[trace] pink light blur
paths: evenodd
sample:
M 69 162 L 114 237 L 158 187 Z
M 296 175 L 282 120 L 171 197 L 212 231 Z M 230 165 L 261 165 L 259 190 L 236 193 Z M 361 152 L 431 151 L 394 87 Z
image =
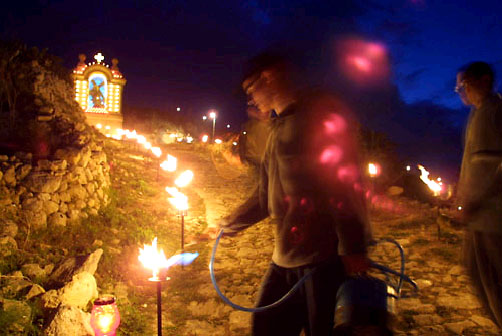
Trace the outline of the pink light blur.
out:
M 329 115 L 327 119 L 323 123 L 326 133 L 330 135 L 335 134 L 341 133 L 346 130 L 347 124 L 347 123 L 344 118 L 337 114 L 333 114 L 335 113 Z
M 337 164 L 341 160 L 343 153 L 343 152 L 339 147 L 335 145 L 331 145 L 322 151 L 322 152 L 319 159 L 322 164 Z
M 375 84 L 380 81 L 387 79 L 389 72 L 389 63 L 387 49 L 383 44 L 377 42 L 367 41 L 360 38 L 347 38 L 337 44 L 338 71 L 342 71 L 349 79 L 358 84 L 365 85 Z
M 337 171 L 337 176 L 340 181 L 346 183 L 352 183 L 356 182 L 357 179 L 359 174 L 358 175 L 358 170 L 356 166 L 354 165 L 347 165 L 340 167 Z
M 369 60 L 368 59 L 361 56 L 350 56 L 346 59 L 348 63 L 354 65 L 357 69 L 358 70 L 362 72 L 369 73 L 371 70 L 371 64 Z

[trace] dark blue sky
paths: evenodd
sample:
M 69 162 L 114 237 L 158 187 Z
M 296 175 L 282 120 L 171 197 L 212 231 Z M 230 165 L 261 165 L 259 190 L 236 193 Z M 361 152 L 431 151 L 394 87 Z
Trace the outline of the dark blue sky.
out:
M 385 132 L 404 149 L 401 153 L 438 167 L 445 162 L 458 162 L 461 147 L 459 135 L 467 113 L 453 92 L 455 73 L 458 68 L 469 61 L 484 60 L 494 64 L 498 73 L 502 73 L 502 20 L 496 20 L 502 11 L 502 0 L 384 0 L 334 1 L 306 0 L 176 1 L 50 1 L 9 1 L 0 5 L 0 30 L 2 38 L 17 38 L 32 46 L 44 47 L 61 58 L 69 68 L 77 63 L 79 53 L 85 53 L 89 60 L 98 50 L 104 54 L 106 64 L 114 57 L 119 59 L 119 67 L 128 80 L 124 95 L 124 105 L 142 107 L 160 107 L 178 105 L 199 117 L 210 108 L 218 109 L 220 124 L 235 123 L 244 118 L 244 98 L 239 91 L 243 63 L 258 52 L 271 46 L 287 45 L 293 54 L 302 54 L 302 65 L 316 81 L 355 89 L 350 96 L 363 121 L 372 128 Z M 342 74 L 339 62 L 340 40 L 365 41 L 382 48 L 389 63 L 378 63 L 389 67 L 384 79 L 376 85 L 359 86 Z

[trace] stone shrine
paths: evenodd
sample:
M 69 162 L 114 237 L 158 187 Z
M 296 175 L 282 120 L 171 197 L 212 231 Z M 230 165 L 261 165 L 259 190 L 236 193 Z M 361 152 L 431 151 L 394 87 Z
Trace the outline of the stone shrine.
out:
M 82 54 L 79 55 L 79 62 L 73 71 L 72 76 L 75 86 L 75 99 L 79 104 L 85 113 L 87 121 L 90 125 L 94 126 L 106 134 L 110 134 L 115 133 L 115 129 L 122 128 L 123 118 L 121 111 L 122 103 L 122 94 L 126 81 L 119 69 L 117 65 L 119 60 L 113 58 L 111 67 L 103 62 L 104 56 L 99 52 L 94 56 L 95 62 L 85 64 L 86 55 Z

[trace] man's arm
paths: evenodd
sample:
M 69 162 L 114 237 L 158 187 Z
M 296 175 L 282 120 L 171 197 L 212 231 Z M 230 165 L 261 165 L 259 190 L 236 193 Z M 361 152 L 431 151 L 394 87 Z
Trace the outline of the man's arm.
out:
M 219 225 L 223 229 L 225 234 L 234 234 L 241 231 L 254 224 L 264 219 L 268 216 L 268 212 L 263 209 L 260 203 L 260 196 L 259 198 L 260 191 L 260 187 L 258 185 L 255 190 L 251 196 L 230 215 L 226 217 L 221 221 Z
M 224 231 L 225 234 L 234 234 L 241 231 L 254 224 L 268 217 L 268 178 L 267 169 L 268 155 L 266 152 L 260 167 L 260 171 L 259 182 L 251 196 L 241 205 L 228 216 L 222 219 L 219 225 Z

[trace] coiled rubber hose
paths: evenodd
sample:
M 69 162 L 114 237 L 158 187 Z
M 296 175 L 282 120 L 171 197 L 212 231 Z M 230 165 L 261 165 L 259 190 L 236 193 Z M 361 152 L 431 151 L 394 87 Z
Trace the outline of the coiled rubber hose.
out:
M 305 281 L 311 276 L 315 269 L 306 274 L 281 298 L 277 301 L 271 304 L 265 306 L 252 308 L 246 307 L 241 306 L 234 303 L 224 295 L 218 287 L 214 272 L 214 264 L 215 256 L 218 244 L 221 237 L 223 233 L 223 228 L 219 233 L 217 237 L 212 250 L 212 254 L 210 260 L 209 267 L 211 280 L 216 291 L 222 300 L 233 308 L 239 310 L 249 312 L 262 312 L 269 309 L 277 307 L 283 303 L 294 294 Z
M 214 243 L 209 265 L 210 275 L 212 283 L 217 293 L 223 301 L 235 309 L 248 312 L 262 312 L 272 308 L 274 308 L 282 304 L 294 294 L 299 288 L 315 271 L 315 269 L 304 275 L 282 298 L 271 304 L 265 306 L 252 308 L 250 307 L 244 307 L 234 303 L 222 293 L 217 283 L 214 272 L 214 264 L 217 247 L 224 231 L 221 229 Z M 404 274 L 405 268 L 405 262 L 404 251 L 401 245 L 394 240 L 387 238 L 380 239 L 372 241 L 370 245 L 376 245 L 382 242 L 387 242 L 392 243 L 398 247 L 401 257 L 401 267 L 400 272 L 395 271 L 375 262 L 371 261 L 371 267 L 379 270 L 385 273 L 389 273 L 400 277 L 396 291 L 399 297 L 403 281 L 404 280 L 408 282 L 418 291 L 418 287 L 414 281 Z

